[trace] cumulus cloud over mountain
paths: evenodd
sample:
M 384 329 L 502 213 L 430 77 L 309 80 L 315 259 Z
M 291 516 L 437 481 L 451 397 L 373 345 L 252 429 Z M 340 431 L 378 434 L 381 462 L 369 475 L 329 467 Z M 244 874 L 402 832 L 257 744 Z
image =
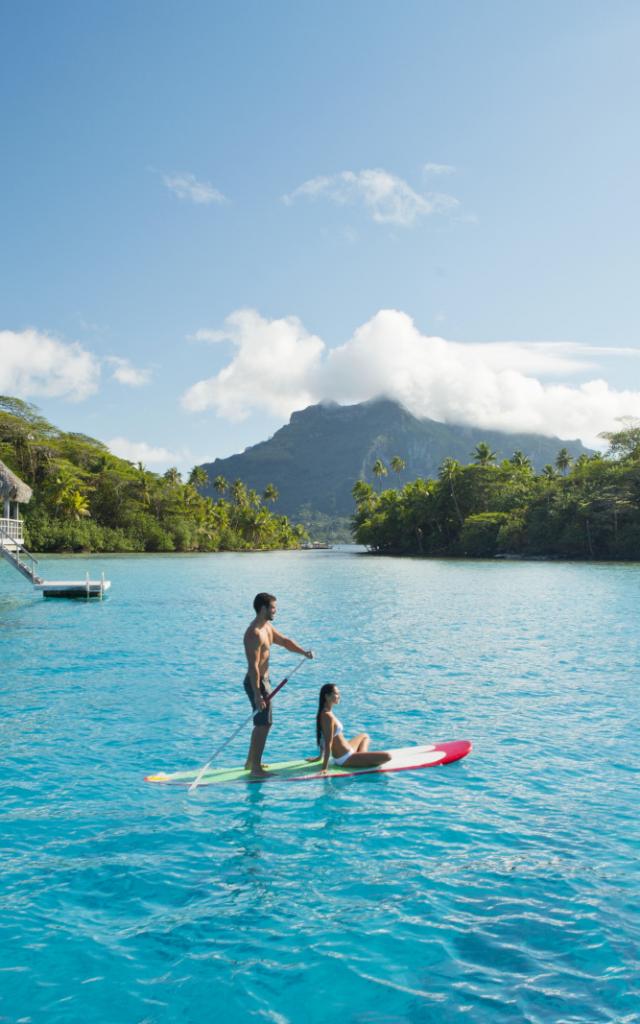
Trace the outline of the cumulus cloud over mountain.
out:
M 226 338 L 234 342 L 237 352 L 229 364 L 214 377 L 197 382 L 183 395 L 183 406 L 193 412 L 213 408 L 232 422 L 244 419 L 252 409 L 264 410 L 275 415 L 288 416 L 293 409 L 304 408 L 318 399 L 314 379 L 322 371 L 322 358 L 326 347 L 321 339 L 307 332 L 298 318 L 290 317 L 268 321 L 253 310 L 239 310 L 226 317 L 226 332 L 213 332 L 216 343 Z M 206 332 L 198 332 L 202 338 Z
M 287 418 L 292 412 L 324 399 L 350 404 L 383 395 L 401 402 L 415 415 L 446 422 L 510 431 L 530 431 L 552 436 L 579 438 L 592 445 L 601 431 L 611 428 L 619 416 L 634 415 L 640 407 L 640 391 L 616 390 L 598 376 L 598 356 L 606 350 L 569 343 L 518 342 L 466 344 L 422 334 L 408 315 L 398 310 L 381 310 L 359 328 L 345 344 L 331 350 L 296 317 L 268 320 L 253 310 L 239 310 L 227 317 L 225 335 L 236 347 L 226 366 L 211 378 L 198 381 L 183 394 L 183 406 L 190 411 L 215 410 L 220 416 L 237 421 L 258 410 Z M 570 384 L 571 376 L 593 372 L 593 379 Z M 638 355 L 636 350 L 616 350 L 623 355 Z

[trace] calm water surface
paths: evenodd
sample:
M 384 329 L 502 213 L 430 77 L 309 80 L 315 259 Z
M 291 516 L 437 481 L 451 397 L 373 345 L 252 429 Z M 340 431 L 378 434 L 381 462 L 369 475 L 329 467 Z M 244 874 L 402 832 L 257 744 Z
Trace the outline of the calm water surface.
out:
M 45 575 L 74 577 L 106 569 L 113 595 L 103 603 L 44 601 L 9 567 L 0 563 L 1 851 L 0 1022 L 123 1024 L 230 1022 L 381 1024 L 640 1021 L 638 858 L 640 792 L 637 751 L 640 566 L 383 560 L 337 551 L 234 555 L 48 559 Z M 256 590 L 277 593 L 280 629 L 317 652 L 278 697 L 268 755 L 274 761 L 313 752 L 313 718 L 319 685 L 334 680 L 342 689 L 341 717 L 351 732 L 366 728 L 382 746 L 469 737 L 474 753 L 453 766 L 385 777 L 201 789 L 194 795 L 144 784 L 145 772 L 199 766 L 247 714 L 241 641 Z M 223 756 L 227 766 L 242 761 L 248 737 L 240 737 Z M 278 679 L 299 660 L 278 650 L 272 675 Z

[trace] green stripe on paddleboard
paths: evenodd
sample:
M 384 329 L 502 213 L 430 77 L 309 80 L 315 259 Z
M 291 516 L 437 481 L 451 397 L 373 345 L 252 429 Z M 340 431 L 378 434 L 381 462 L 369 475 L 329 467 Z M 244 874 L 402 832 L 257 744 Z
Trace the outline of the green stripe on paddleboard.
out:
M 301 760 L 292 761 L 270 764 L 268 770 L 269 778 L 284 778 L 296 776 L 314 775 L 321 771 L 321 762 L 317 761 L 312 763 Z M 199 785 L 206 785 L 245 781 L 261 781 L 251 777 L 251 773 L 247 770 L 239 768 L 230 769 L 212 769 L 206 772 L 202 777 Z M 146 777 L 148 782 L 190 784 L 198 777 L 198 770 L 166 774 L 161 772 Z M 328 770 L 328 775 L 338 775 L 351 774 L 331 765 Z

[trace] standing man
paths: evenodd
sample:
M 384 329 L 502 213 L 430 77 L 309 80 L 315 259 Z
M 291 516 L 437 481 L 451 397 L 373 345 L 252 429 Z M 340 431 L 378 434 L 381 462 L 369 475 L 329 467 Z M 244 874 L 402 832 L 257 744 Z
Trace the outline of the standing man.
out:
M 269 660 L 271 644 L 276 644 L 294 653 L 303 655 L 309 659 L 313 658 L 313 651 L 301 649 L 298 644 L 279 633 L 272 624 L 276 611 L 276 597 L 267 593 L 258 593 L 255 598 L 253 604 L 256 615 L 244 634 L 244 645 L 248 666 L 247 674 L 244 680 L 244 686 L 254 711 L 253 721 L 254 725 L 245 768 L 250 770 L 252 777 L 263 778 L 268 776 L 261 761 L 269 730 L 272 723 L 272 713 L 271 702 L 266 699 L 271 690 L 269 679 Z

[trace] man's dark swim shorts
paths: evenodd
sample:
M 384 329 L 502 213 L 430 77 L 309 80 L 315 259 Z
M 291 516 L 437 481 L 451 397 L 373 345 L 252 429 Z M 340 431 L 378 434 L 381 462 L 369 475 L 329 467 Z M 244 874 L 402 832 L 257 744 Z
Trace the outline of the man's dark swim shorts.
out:
M 265 709 L 261 711 L 256 711 L 253 717 L 254 726 L 270 726 L 272 723 L 272 715 L 271 702 L 269 701 Z M 256 705 L 254 691 L 250 680 L 249 673 L 244 678 L 244 687 L 252 707 L 255 711 Z M 260 691 L 262 696 L 266 698 L 270 691 L 265 684 L 265 676 L 260 679 Z

